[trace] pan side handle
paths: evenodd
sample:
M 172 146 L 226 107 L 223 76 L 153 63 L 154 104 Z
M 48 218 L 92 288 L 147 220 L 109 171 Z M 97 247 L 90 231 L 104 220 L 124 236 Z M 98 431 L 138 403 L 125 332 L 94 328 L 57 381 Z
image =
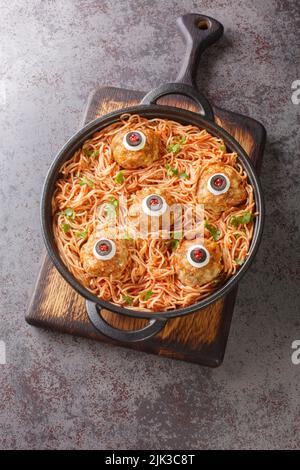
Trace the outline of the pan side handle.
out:
M 143 341 L 154 336 L 160 332 L 164 327 L 167 321 L 166 319 L 162 318 L 158 318 L 153 315 L 153 317 L 145 327 L 137 330 L 121 330 L 113 327 L 104 319 L 102 315 L 100 306 L 90 301 L 86 301 L 86 308 L 89 319 L 93 325 L 96 330 L 100 333 L 114 340 L 124 342 L 136 342 Z
M 145 105 L 151 105 L 155 104 L 160 98 L 169 95 L 182 95 L 187 97 L 191 99 L 195 102 L 200 106 L 200 114 L 207 119 L 214 121 L 214 115 L 213 110 L 210 104 L 203 94 L 199 92 L 196 88 L 191 86 L 184 83 L 167 83 L 169 84 L 164 84 L 152 90 L 144 96 L 140 104 Z

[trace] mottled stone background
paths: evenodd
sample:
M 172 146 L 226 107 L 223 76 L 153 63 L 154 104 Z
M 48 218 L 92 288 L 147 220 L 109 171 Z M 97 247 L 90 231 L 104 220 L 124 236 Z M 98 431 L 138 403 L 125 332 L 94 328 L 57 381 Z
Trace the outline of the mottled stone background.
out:
M 44 0 L 22 1 L 1 2 L 0 54 L 1 159 L 0 164 L 1 211 L 1 302 L 0 339 L 7 343 L 7 365 L 0 365 L 0 448 L 11 448 L 193 449 L 200 448 L 295 448 L 300 446 L 299 367 L 291 364 L 291 342 L 300 337 L 299 306 L 299 178 L 299 139 L 300 107 L 291 102 L 291 83 L 300 77 L 300 16 L 298 0 L 236 1 L 232 0 L 178 1 L 165 0 L 115 1 Z M 176 27 L 175 18 L 186 12 L 199 12 L 216 17 L 225 25 L 225 37 L 204 56 L 199 71 L 199 86 L 215 104 L 253 116 L 264 123 L 269 134 L 262 172 L 262 182 L 266 195 L 267 220 L 261 249 L 250 271 L 241 283 L 224 363 L 219 369 L 214 370 L 103 345 L 95 342 L 34 329 L 24 322 L 24 312 L 33 288 L 43 249 L 39 220 L 39 201 L 43 180 L 54 155 L 64 142 L 79 126 L 88 94 L 96 87 L 107 84 L 145 90 L 175 78 L 185 48 Z

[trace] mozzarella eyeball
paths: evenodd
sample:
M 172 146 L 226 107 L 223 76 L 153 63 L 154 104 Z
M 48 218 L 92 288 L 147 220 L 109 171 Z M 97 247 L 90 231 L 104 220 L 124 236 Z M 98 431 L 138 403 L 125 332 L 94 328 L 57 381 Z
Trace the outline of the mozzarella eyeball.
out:
M 228 177 L 223 173 L 217 173 L 212 175 L 209 179 L 207 183 L 207 187 L 209 191 L 213 194 L 217 196 L 223 194 L 224 194 L 229 191 L 230 185 L 230 181 Z
M 210 260 L 210 255 L 208 251 L 204 246 L 200 244 L 195 244 L 197 245 L 193 245 L 188 249 L 186 257 L 187 256 L 188 261 L 193 267 L 198 268 L 202 268 L 208 264 Z
M 115 243 L 111 240 L 104 238 L 103 239 L 97 240 L 95 244 L 94 243 L 93 252 L 94 256 L 99 260 L 109 260 L 113 258 L 115 256 L 116 252 L 116 247 Z
M 145 214 L 151 217 L 158 217 L 164 214 L 168 208 L 168 206 L 165 200 L 162 196 L 155 194 L 151 194 L 143 199 L 142 204 L 142 209 L 144 213 Z
M 146 138 L 145 134 L 140 131 L 131 131 L 124 135 L 123 140 L 123 144 L 126 149 L 130 151 L 135 151 L 142 150 L 145 146 L 146 142 Z

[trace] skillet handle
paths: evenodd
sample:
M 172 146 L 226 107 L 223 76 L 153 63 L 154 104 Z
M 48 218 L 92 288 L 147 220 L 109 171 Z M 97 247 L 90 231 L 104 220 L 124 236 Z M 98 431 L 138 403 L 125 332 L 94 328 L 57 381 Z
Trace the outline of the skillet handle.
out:
M 169 94 L 180 94 L 188 97 L 194 100 L 200 107 L 200 113 L 206 118 L 213 121 L 214 117 L 212 108 L 204 95 L 197 90 L 196 81 L 196 76 L 197 68 L 202 52 L 221 37 L 223 33 L 223 25 L 216 20 L 208 16 L 196 14 L 187 14 L 178 18 L 177 22 L 186 42 L 186 50 L 181 69 L 175 83 L 164 84 L 151 91 L 142 99 L 141 103 L 146 105 L 155 104 L 158 99 Z
M 155 335 L 161 331 L 164 327 L 167 321 L 166 319 L 159 318 L 155 318 L 151 319 L 146 327 L 136 330 L 122 330 L 115 328 L 108 324 L 102 316 L 100 307 L 96 304 L 90 301 L 86 301 L 86 306 L 87 312 L 89 319 L 97 331 L 106 336 L 114 340 L 124 342 L 136 342 L 145 340 Z
M 224 29 L 222 24 L 213 18 L 199 14 L 187 14 L 177 18 L 177 23 L 184 37 L 186 44 L 186 50 L 180 71 L 175 81 L 178 83 L 184 83 L 196 87 L 196 75 L 199 62 L 201 55 L 207 48 L 218 40 L 222 36 Z
M 201 93 L 195 88 L 189 85 L 182 83 L 167 83 L 169 84 L 164 84 L 152 90 L 144 96 L 140 104 L 144 105 L 148 105 L 155 104 L 158 99 L 164 96 L 172 94 L 183 95 L 190 98 L 197 103 L 200 107 L 200 114 L 206 118 L 213 121 L 214 120 L 214 116 L 212 108 L 205 96 Z

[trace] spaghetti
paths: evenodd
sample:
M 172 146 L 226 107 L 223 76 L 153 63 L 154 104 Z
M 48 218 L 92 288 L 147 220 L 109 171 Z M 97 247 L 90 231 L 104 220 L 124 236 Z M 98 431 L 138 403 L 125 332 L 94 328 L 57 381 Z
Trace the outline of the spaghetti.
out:
M 198 301 L 211 293 L 237 271 L 246 259 L 252 239 L 255 213 L 255 204 L 252 187 L 248 182 L 246 173 L 238 162 L 236 153 L 227 152 L 223 141 L 204 130 L 191 125 L 183 125 L 175 121 L 160 119 L 146 119 L 140 115 L 122 115 L 119 121 L 97 133 L 78 150 L 73 157 L 62 165 L 52 198 L 53 230 L 60 256 L 69 270 L 90 292 L 104 300 L 133 309 L 157 311 L 170 310 L 185 307 Z M 108 277 L 92 276 L 85 271 L 80 260 L 80 250 L 92 234 L 96 233 L 100 223 L 98 207 L 102 204 L 116 204 L 122 198 L 126 198 L 130 207 L 137 192 L 143 189 L 157 187 L 166 192 L 179 204 L 197 205 L 197 188 L 203 174 L 215 163 L 229 165 L 244 182 L 247 198 L 243 204 L 227 208 L 220 213 L 212 208 L 204 208 L 205 229 L 204 234 L 205 238 L 216 242 L 222 250 L 222 274 L 219 278 L 199 287 L 186 286 L 177 278 L 174 266 L 174 251 L 180 242 L 172 232 L 172 239 L 154 238 L 148 236 L 132 240 L 128 246 L 129 264 L 125 272 L 112 274 Z M 111 144 L 113 138 L 118 132 L 151 129 L 159 135 L 161 146 L 159 159 L 146 168 L 123 170 L 113 158 Z

